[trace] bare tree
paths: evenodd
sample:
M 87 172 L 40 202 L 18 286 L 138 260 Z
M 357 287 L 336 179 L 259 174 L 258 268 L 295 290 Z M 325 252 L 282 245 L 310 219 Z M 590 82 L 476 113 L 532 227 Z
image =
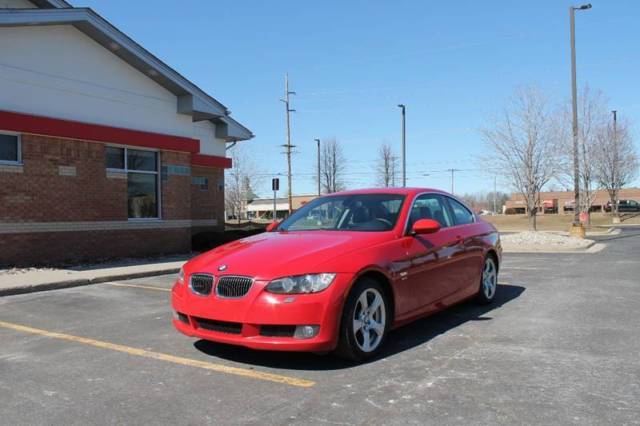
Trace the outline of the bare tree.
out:
M 481 191 L 476 193 L 468 193 L 461 196 L 461 198 L 468 206 L 477 211 L 482 210 L 493 211 L 494 191 L 488 192 Z M 510 197 L 510 195 L 500 191 L 495 192 L 496 209 L 501 212 L 501 208 Z
M 597 135 L 597 142 L 594 152 L 596 158 L 594 172 L 595 177 L 600 186 L 608 192 L 614 215 L 618 215 L 617 206 L 619 195 L 619 190 L 633 181 L 638 174 L 640 164 L 631 134 L 629 121 L 619 119 L 615 128 L 610 124 L 601 128 Z
M 241 145 L 237 145 L 230 151 L 232 162 L 232 168 L 225 170 L 225 208 L 227 215 L 231 215 L 237 219 L 239 224 L 246 212 L 246 206 L 255 196 L 252 188 L 259 184 L 258 179 L 258 172 L 254 161 L 248 151 Z
M 525 199 L 529 221 L 529 229 L 537 230 L 536 217 L 540 202 L 540 191 L 558 171 L 555 139 L 552 135 L 551 114 L 546 97 L 536 88 L 529 87 L 519 89 L 502 115 L 493 121 L 492 127 L 483 129 L 482 133 L 489 155 L 484 159 L 488 166 L 499 171 Z
M 579 127 L 578 131 L 579 143 L 579 169 L 580 186 L 579 211 L 588 215 L 596 196 L 599 185 L 595 177 L 595 170 L 598 159 L 596 155 L 596 151 L 598 144 L 598 135 L 606 125 L 608 114 L 606 97 L 600 91 L 592 92 L 588 86 L 584 86 L 581 94 L 578 99 Z M 561 115 L 560 121 L 555 124 L 560 143 L 561 163 L 560 172 L 556 178 L 565 186 L 570 187 L 573 181 L 573 143 L 571 134 L 572 124 L 570 111 L 568 106 Z
M 321 158 L 321 180 L 322 188 L 325 193 L 333 193 L 343 190 L 345 187 L 343 176 L 345 168 L 345 163 L 343 151 L 341 146 L 335 138 L 322 141 Z
M 395 186 L 395 182 L 398 159 L 395 155 L 391 147 L 388 143 L 384 142 L 380 147 L 378 153 L 378 157 L 376 169 L 376 186 L 385 187 L 391 187 Z

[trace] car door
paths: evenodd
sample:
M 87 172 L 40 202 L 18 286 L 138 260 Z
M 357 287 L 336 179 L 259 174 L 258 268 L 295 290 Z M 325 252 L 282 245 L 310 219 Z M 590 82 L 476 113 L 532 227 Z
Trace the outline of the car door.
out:
M 455 277 L 460 257 L 464 252 L 464 247 L 451 230 L 454 223 L 442 195 L 428 193 L 417 196 L 410 209 L 403 244 L 405 251 L 405 259 L 399 259 L 398 264 L 405 265 L 400 273 L 402 278 L 398 284 L 398 291 L 405 314 L 417 313 L 426 309 L 456 291 L 457 286 Z M 411 235 L 412 224 L 419 219 L 433 219 L 438 221 L 442 227 L 440 231 L 433 234 L 423 235 Z
M 464 252 L 459 255 L 459 262 L 454 274 L 456 290 L 466 294 L 478 288 L 484 260 L 484 250 L 481 237 L 478 233 L 478 225 L 475 215 L 467 207 L 457 200 L 451 197 L 445 197 L 455 225 L 451 229 L 464 248 Z

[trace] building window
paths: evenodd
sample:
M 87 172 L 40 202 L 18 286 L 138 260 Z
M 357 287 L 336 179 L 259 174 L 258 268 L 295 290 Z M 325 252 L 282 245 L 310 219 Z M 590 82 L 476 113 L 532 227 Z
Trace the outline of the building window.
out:
M 106 166 L 108 170 L 127 173 L 127 195 L 128 217 L 132 219 L 159 218 L 158 157 L 158 153 L 154 151 L 143 150 L 120 147 L 106 146 Z
M 21 145 L 20 136 L 16 134 L 8 133 L 0 133 L 0 163 L 5 164 L 21 164 Z
M 209 185 L 208 178 L 204 177 L 192 177 L 192 185 L 198 186 L 200 190 L 204 191 L 208 191 L 209 187 Z

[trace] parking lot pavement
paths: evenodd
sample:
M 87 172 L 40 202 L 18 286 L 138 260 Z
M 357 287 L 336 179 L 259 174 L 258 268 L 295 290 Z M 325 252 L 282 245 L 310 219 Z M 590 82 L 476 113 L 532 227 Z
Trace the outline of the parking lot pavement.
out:
M 640 306 L 640 231 L 625 231 L 616 237 L 603 237 L 609 247 L 597 254 L 516 254 L 505 257 L 497 302 L 487 308 L 469 302 L 391 333 L 384 356 L 368 364 L 356 366 L 324 355 L 258 352 L 188 339 L 174 331 L 170 324 L 171 314 L 168 299 L 172 275 L 0 298 L 0 411 L 3 424 L 345 424 L 638 424 L 640 420 L 640 331 L 638 313 Z

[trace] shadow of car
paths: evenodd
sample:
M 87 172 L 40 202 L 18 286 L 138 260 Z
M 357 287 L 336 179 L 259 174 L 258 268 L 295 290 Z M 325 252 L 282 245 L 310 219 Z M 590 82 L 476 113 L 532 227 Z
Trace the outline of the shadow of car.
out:
M 484 316 L 490 312 L 517 298 L 526 290 L 523 286 L 500 284 L 494 300 L 490 305 L 479 305 L 473 301 L 466 302 L 404 326 L 390 333 L 386 344 L 382 351 L 368 362 L 374 362 L 382 358 L 392 357 L 397 354 L 428 342 L 435 337 L 470 321 L 489 321 L 493 318 Z M 204 354 L 236 362 L 271 368 L 277 368 L 293 370 L 311 370 L 315 371 L 344 369 L 360 365 L 359 363 L 329 356 L 323 356 L 302 352 L 280 352 L 251 350 L 243 347 L 223 344 L 205 340 L 199 340 L 194 343 L 194 347 Z

